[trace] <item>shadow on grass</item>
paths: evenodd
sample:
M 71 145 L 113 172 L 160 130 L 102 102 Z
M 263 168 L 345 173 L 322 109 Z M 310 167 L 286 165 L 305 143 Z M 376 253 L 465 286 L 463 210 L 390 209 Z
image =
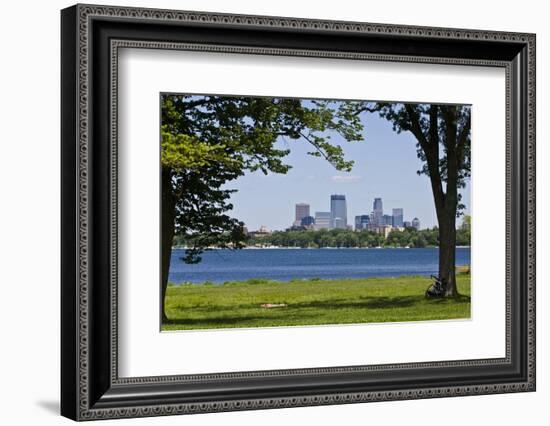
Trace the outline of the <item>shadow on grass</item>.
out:
M 448 303 L 463 304 L 470 303 L 471 301 L 471 297 L 466 295 L 459 295 L 458 297 L 454 298 L 441 298 L 425 299 L 427 300 L 431 303 L 438 304 L 444 304 Z
M 389 309 L 409 307 L 423 300 L 424 299 L 417 296 L 397 296 L 395 297 L 382 296 L 378 297 L 363 297 L 359 298 L 355 301 L 351 301 L 343 299 L 337 300 L 316 301 L 293 304 L 292 308 L 303 308 L 336 309 Z
M 251 322 L 255 322 L 254 327 L 276 326 L 282 324 L 286 324 L 289 322 L 297 324 L 304 321 L 307 323 L 312 318 L 316 317 L 317 315 L 290 308 L 285 308 L 284 310 L 270 311 L 264 311 L 265 315 L 242 315 L 240 316 L 228 314 L 227 316 L 210 316 L 206 315 L 202 318 L 180 318 L 170 319 L 162 323 L 162 326 L 180 326 L 185 329 L 202 328 L 219 328 L 238 327 Z
M 314 301 L 290 303 L 287 307 L 275 310 L 264 310 L 265 313 L 286 313 L 306 308 L 310 308 L 330 310 L 337 309 L 381 309 L 407 307 L 415 304 L 425 299 L 414 296 L 404 296 L 402 297 L 360 297 L 355 300 L 345 299 L 334 299 Z M 258 303 L 249 304 L 227 305 L 208 305 L 180 308 L 176 310 L 184 316 L 186 311 L 191 311 L 197 314 L 209 315 L 223 311 L 231 311 L 252 310 L 261 309 Z M 257 319 L 254 317 L 248 317 L 244 316 L 240 318 L 251 319 Z M 285 303 L 284 298 L 275 303 Z M 257 317 L 261 319 L 266 317 Z
M 179 326 L 187 329 L 208 327 L 214 328 L 237 327 L 244 323 L 257 322 L 267 322 L 275 327 L 279 321 L 291 322 L 296 321 L 305 321 L 307 317 L 317 316 L 306 312 L 305 309 L 317 309 L 329 311 L 344 309 L 376 309 L 380 310 L 389 309 L 409 308 L 416 305 L 423 309 L 432 305 L 437 306 L 443 304 L 456 304 L 460 305 L 470 303 L 470 297 L 463 295 L 457 298 L 427 299 L 423 296 L 415 295 L 390 297 L 386 296 L 370 297 L 362 297 L 352 301 L 345 299 L 334 299 L 322 301 L 316 301 L 293 303 L 287 307 L 274 311 L 264 311 L 264 315 L 243 315 L 239 316 L 234 314 L 240 310 L 260 309 L 257 304 L 243 304 L 232 306 L 222 306 L 214 305 L 180 310 L 180 314 L 185 315 L 185 311 L 192 311 L 196 316 L 199 312 L 205 317 L 199 318 L 178 318 L 172 319 L 162 324 L 168 326 Z M 226 311 L 227 315 L 219 315 L 220 311 Z M 262 323 L 255 326 L 262 326 Z
M 288 307 L 284 308 L 285 311 L 303 308 L 338 309 L 351 309 L 355 308 L 360 309 L 368 308 L 373 309 L 389 309 L 409 307 L 418 304 L 428 305 L 433 304 L 459 304 L 470 303 L 470 297 L 462 295 L 457 298 L 440 298 L 428 299 L 423 295 L 410 295 L 406 296 L 362 296 L 354 299 L 344 298 L 289 303 Z M 192 306 L 183 306 L 171 308 L 180 312 L 185 315 L 185 311 L 201 312 L 206 315 L 222 311 L 243 310 L 251 310 L 260 309 L 260 303 L 242 303 L 233 305 L 213 305 L 215 304 Z M 281 297 L 276 300 L 271 300 L 272 303 L 286 303 L 285 297 Z M 275 312 L 282 312 L 280 309 Z
M 265 317 L 259 316 L 238 316 L 233 317 L 229 316 L 220 316 L 218 317 L 192 318 L 186 318 L 168 319 L 168 321 L 164 321 L 162 325 L 196 326 L 201 325 L 207 324 L 212 325 L 234 325 L 243 322 L 259 320 L 267 319 Z
M 428 299 L 423 296 L 414 295 L 412 296 L 397 296 L 391 297 L 387 296 L 369 297 L 363 297 L 359 298 L 355 301 L 350 301 L 345 299 L 321 301 L 316 301 L 292 304 L 291 308 L 308 308 L 333 309 L 388 309 L 405 308 L 421 304 L 424 306 L 444 304 L 465 304 L 470 303 L 470 296 L 460 296 L 457 298 Z

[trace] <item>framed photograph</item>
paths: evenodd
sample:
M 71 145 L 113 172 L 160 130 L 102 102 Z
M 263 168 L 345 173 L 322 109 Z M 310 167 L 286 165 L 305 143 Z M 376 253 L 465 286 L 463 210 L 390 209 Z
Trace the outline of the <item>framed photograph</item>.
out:
M 84 420 L 535 391 L 535 35 L 531 34 L 86 5 L 76 5 L 61 11 L 62 87 L 62 342 L 61 413 L 74 420 Z

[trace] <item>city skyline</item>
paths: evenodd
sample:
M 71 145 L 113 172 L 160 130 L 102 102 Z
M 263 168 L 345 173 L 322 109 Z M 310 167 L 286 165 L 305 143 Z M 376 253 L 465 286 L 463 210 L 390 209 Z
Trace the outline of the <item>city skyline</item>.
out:
M 309 215 L 315 216 L 315 212 L 330 212 L 330 194 L 346 194 L 348 224 L 353 224 L 355 216 L 371 212 L 374 198 L 383 198 L 385 213 L 391 213 L 393 208 L 403 208 L 407 217 L 403 220 L 411 221 L 415 217 L 421 218 L 422 228 L 437 226 L 437 220 L 429 176 L 416 174 L 424 166 L 416 152 L 416 140 L 409 132 L 397 134 L 386 120 L 372 114 L 363 119 L 365 127 L 365 141 L 350 143 L 344 142 L 337 136 L 333 136 L 333 144 L 341 147 L 346 158 L 356 162 L 350 172 L 338 171 L 328 161 L 308 155 L 310 148 L 304 141 L 281 139 L 277 141 L 276 148 L 290 151 L 283 161 L 293 167 L 285 174 L 269 173 L 265 175 L 260 171 L 250 172 L 227 184 L 227 189 L 237 190 L 230 196 L 234 209 L 227 213 L 244 222 L 247 229 L 258 229 L 261 225 L 280 230 L 288 228 L 292 224 L 295 205 L 307 201 L 312 207 Z M 470 215 L 470 181 L 466 181 L 466 187 L 459 190 L 462 195 L 461 203 L 466 206 L 464 213 Z
M 283 229 L 275 229 L 264 223 L 258 229 L 262 228 L 271 231 L 282 231 L 293 228 L 326 229 L 352 229 L 356 230 L 372 228 L 381 227 L 390 225 L 395 228 L 401 228 L 409 226 L 420 228 L 422 221 L 415 215 L 411 215 L 410 220 L 404 220 L 404 213 L 405 209 L 401 207 L 391 209 L 392 215 L 384 214 L 383 201 L 383 197 L 375 197 L 373 204 L 373 210 L 370 212 L 365 212 L 350 219 L 347 215 L 347 208 L 346 204 L 347 200 L 345 194 L 330 194 L 330 211 L 322 211 L 312 207 L 306 200 L 295 204 L 295 214 L 294 221 L 289 225 Z M 344 204 L 339 206 L 338 202 Z

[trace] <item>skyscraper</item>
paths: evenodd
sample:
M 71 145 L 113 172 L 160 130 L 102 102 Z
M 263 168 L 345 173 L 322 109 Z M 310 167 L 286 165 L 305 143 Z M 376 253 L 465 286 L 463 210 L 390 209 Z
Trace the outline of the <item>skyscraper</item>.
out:
M 361 215 L 361 225 L 362 229 L 368 229 L 370 224 L 370 215 Z
M 378 225 L 383 226 L 388 226 L 386 225 L 393 226 L 393 217 L 389 215 L 385 214 L 382 217 L 381 223 Z
M 331 228 L 342 229 L 347 229 L 347 214 L 346 199 L 344 195 L 333 194 L 335 195 L 331 195 Z
M 330 228 L 331 220 L 331 213 L 329 212 L 315 212 L 315 216 L 314 227 L 316 230 L 323 229 L 328 229 Z
M 392 215 L 393 219 L 392 222 L 392 226 L 397 227 L 403 227 L 404 223 L 403 222 L 403 209 L 401 208 L 394 208 L 392 211 Z
M 297 203 L 295 206 L 295 220 L 294 224 L 299 226 L 301 224 L 301 220 L 305 217 L 310 216 L 310 205 L 306 203 Z
M 381 226 L 382 224 L 383 212 L 383 207 L 382 198 L 375 198 L 373 204 L 373 224 L 376 226 Z
M 370 215 L 357 215 L 359 216 L 355 216 L 355 230 L 359 230 L 368 229 L 370 222 Z

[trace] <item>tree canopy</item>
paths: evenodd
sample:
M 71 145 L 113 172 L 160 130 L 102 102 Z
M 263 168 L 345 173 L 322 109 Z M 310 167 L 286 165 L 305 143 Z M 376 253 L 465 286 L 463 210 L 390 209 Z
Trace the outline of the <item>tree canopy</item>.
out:
M 336 169 L 350 171 L 354 161 L 346 160 L 341 145 L 331 142 L 331 134 L 338 134 L 347 141 L 360 141 L 363 127 L 359 118 L 337 101 L 304 101 L 299 99 L 259 97 L 162 95 L 162 149 L 161 160 L 165 183 L 163 190 L 171 191 L 173 196 L 175 233 L 186 236 L 195 243 L 186 253 L 185 262 L 199 262 L 201 252 L 211 245 L 240 247 L 245 238 L 242 223 L 228 214 L 233 207 L 230 201 L 231 190 L 223 188 L 224 184 L 248 172 L 260 171 L 264 173 L 285 173 L 292 167 L 283 161 L 291 150 L 277 148 L 276 141 L 280 138 L 308 143 L 310 147 L 309 155 L 323 158 L 331 163 Z

